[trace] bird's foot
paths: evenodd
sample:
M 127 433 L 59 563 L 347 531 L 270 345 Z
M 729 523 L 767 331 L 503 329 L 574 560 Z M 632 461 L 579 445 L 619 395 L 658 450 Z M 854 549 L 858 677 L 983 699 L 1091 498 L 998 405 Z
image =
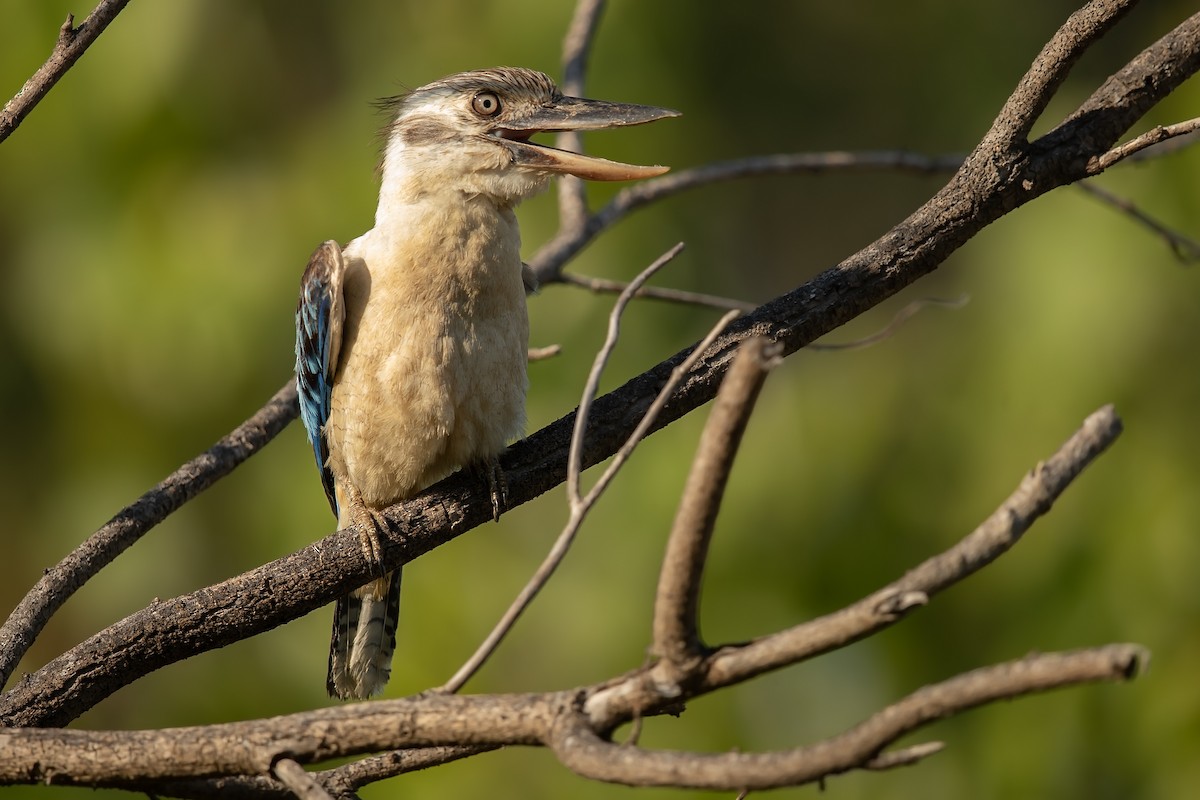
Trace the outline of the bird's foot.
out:
M 389 525 L 379 512 L 365 505 L 358 491 L 352 492 L 350 511 L 352 520 L 359 533 L 364 556 L 370 565 L 374 574 L 381 580 L 386 574 L 383 562 L 383 545 L 384 533 L 389 530 Z
M 508 487 L 506 477 L 496 456 L 475 465 L 474 471 L 478 474 L 487 482 L 490 496 L 494 521 L 498 521 L 503 511 L 507 509 L 508 495 Z

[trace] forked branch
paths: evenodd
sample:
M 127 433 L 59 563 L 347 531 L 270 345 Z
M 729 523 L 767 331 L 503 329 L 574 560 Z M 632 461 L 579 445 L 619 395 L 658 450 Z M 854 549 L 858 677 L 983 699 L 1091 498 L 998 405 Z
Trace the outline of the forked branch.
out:
M 1145 113 L 1200 68 L 1200 14 L 1190 17 L 1124 66 L 1063 123 L 1035 142 L 1023 145 L 1019 134 L 1058 84 L 1059 77 L 1083 48 L 1132 4 L 1097 0 L 1072 17 L 1031 68 L 985 142 L 975 149 L 945 188 L 880 239 L 814 279 L 737 320 L 698 356 L 648 432 L 670 423 L 711 399 L 742 341 L 758 334 L 779 343 L 786 356 L 886 299 L 929 272 L 990 223 L 1044 193 L 1089 176 L 1088 163 L 1110 151 Z M 65 724 L 114 691 L 159 667 L 270 629 L 326 603 L 372 576 L 351 531 L 337 533 L 309 548 L 220 585 L 146 609 L 72 649 L 0 697 L 0 720 L 19 725 Z M 402 507 L 390 508 L 385 515 L 397 533 L 385 543 L 384 566 L 392 569 L 492 518 L 490 498 L 474 482 L 455 475 Z M 672 372 L 693 353 L 688 347 L 593 403 L 580 463 L 585 468 L 616 453 L 643 419 L 643 414 Z M 564 481 L 574 416 L 568 415 L 510 449 L 501 462 L 508 478 L 510 506 L 526 502 Z

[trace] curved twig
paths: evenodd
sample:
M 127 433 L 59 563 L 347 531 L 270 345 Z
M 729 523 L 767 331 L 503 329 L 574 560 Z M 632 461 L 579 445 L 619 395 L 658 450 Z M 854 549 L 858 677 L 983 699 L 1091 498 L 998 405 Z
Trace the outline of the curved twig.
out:
M 1028 146 L 1013 151 L 979 146 L 943 190 L 877 241 L 797 289 L 770 302 L 730 326 L 686 376 L 652 428 L 665 426 L 712 398 L 736 347 L 750 335 L 764 335 L 781 343 L 787 355 L 884 300 L 931 271 L 988 224 L 1052 189 L 1084 179 L 1088 160 L 1109 150 L 1151 107 L 1200 69 L 1200 17 L 1197 13 L 1145 49 L 1093 94 L 1068 120 Z M 182 597 L 173 608 L 141 612 L 60 657 L 0 698 L 0 718 L 32 724 L 63 724 L 132 680 L 173 661 L 261 632 L 318 606 L 371 577 L 356 545 L 343 547 L 343 534 L 323 540 L 319 556 L 306 550 L 188 600 L 194 604 L 218 589 L 229 592 L 219 619 L 193 619 Z M 406 535 L 386 541 L 385 566 L 395 567 L 491 518 L 491 501 L 472 482 L 452 477 L 404 507 L 388 509 L 385 516 Z M 594 403 L 582 463 L 592 465 L 616 452 L 642 418 L 640 412 L 690 351 L 683 350 Z M 573 419 L 568 415 L 510 449 L 501 461 L 509 483 L 509 505 L 521 504 L 562 482 Z M 1013 96 L 1034 103 L 1025 84 Z M 1095 7 L 1119 13 L 1119 4 L 1091 3 Z M 1048 69 L 1042 57 L 1030 69 Z
M 677 673 L 674 683 L 704 654 L 698 628 L 699 599 L 701 580 L 717 515 L 737 450 L 767 373 L 779 361 L 771 354 L 775 348 L 761 338 L 746 341 L 721 385 L 701 438 L 680 502 L 663 560 L 654 603 L 652 652 Z
M 728 790 L 763 789 L 802 785 L 857 768 L 879 768 L 881 751 L 905 735 L 931 723 L 991 702 L 1083 683 L 1126 680 L 1137 674 L 1147 654 L 1137 645 L 1122 644 L 1072 652 L 1035 654 L 1020 660 L 979 669 L 918 690 L 842 734 L 813 745 L 778 752 L 705 754 L 688 752 L 652 750 L 611 743 L 598 734 L 581 713 L 559 726 L 548 744 L 564 765 L 586 778 L 625 785 Z M 927 746 L 917 751 L 907 750 L 900 759 L 905 762 L 931 754 Z
M 629 744 L 618 746 L 626 754 L 608 762 L 612 746 L 605 739 L 613 728 L 645 714 L 661 713 L 687 700 L 801 660 L 813 652 L 812 642 L 844 636 L 845 628 L 837 613 L 810 623 L 807 640 L 797 642 L 779 659 L 781 641 L 773 637 L 717 650 L 700 659 L 688 684 L 664 684 L 658 664 L 582 689 L 538 694 L 462 696 L 432 693 L 404 699 L 343 706 L 272 719 L 156 731 L 100 731 L 0 728 L 0 783 L 57 782 L 116 786 L 223 774 L 260 775 L 270 754 L 283 754 L 301 764 L 386 749 L 451 745 L 548 744 L 565 764 L 585 775 L 615 782 L 736 787 L 797 783 L 856 767 L 887 766 L 878 753 L 899 736 L 930 721 L 985 702 L 1074 683 L 1131 678 L 1147 655 L 1135 645 L 1116 645 L 1068 654 L 1049 654 L 969 673 L 913 694 L 839 737 L 783 754 L 724 755 L 648 752 Z M 1032 519 L 1049 508 L 1055 497 L 1120 431 L 1116 417 L 1108 407 L 1091 416 L 1057 453 L 1027 476 L 1016 493 L 992 518 L 950 551 L 910 571 L 901 582 L 926 586 L 926 591 L 882 589 L 871 596 L 876 613 L 896 617 L 915 602 L 905 596 L 926 595 L 972 574 L 978 567 L 1007 550 Z M 355 531 L 339 535 L 338 551 L 362 560 Z M 94 759 L 95 752 L 121 752 L 122 759 Z M 895 756 L 897 764 L 920 756 L 916 751 Z M 760 777 L 744 781 L 751 765 Z
M 834 151 L 818 153 L 781 154 L 746 157 L 675 171 L 661 177 L 640 182 L 622 189 L 601 209 L 587 218 L 584 224 L 561 228 L 554 238 L 541 247 L 529 262 L 529 267 L 542 285 L 569 281 L 562 274 L 563 267 L 600 234 L 632 212 L 650 204 L 689 190 L 725 181 L 770 175 L 815 174 L 833 171 L 867 171 L 887 168 L 924 174 L 950 173 L 959 168 L 964 160 L 962 155 L 926 155 L 898 150 L 894 151 Z
M 567 492 L 570 517 L 545 559 L 494 628 L 467 661 L 438 691 L 455 692 L 484 664 L 558 568 L 574 541 L 588 513 L 650 427 L 677 384 L 691 366 L 688 361 L 675 372 L 646 412 L 642 421 L 586 496 L 579 489 L 581 466 L 580 458 L 590 405 L 596 393 L 600 376 L 610 357 L 618 338 L 621 316 L 640 286 L 682 250 L 682 243 L 669 251 L 644 270 L 620 297 L 611 312 L 607 337 L 596 357 L 584 390 L 574 428 L 568 464 Z M 729 312 L 693 350 L 693 360 L 699 358 L 738 312 Z

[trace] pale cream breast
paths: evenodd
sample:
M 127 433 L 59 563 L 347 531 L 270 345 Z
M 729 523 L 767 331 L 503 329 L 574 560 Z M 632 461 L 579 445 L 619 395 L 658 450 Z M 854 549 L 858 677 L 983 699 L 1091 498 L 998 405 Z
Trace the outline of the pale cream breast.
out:
M 510 210 L 498 209 L 486 201 L 461 203 L 454 209 L 426 208 L 412 218 L 406 236 L 386 236 L 376 229 L 347 246 L 345 330 L 327 430 L 334 475 L 358 488 L 367 504 L 378 508 L 412 495 L 456 469 L 494 456 L 523 431 L 528 327 L 516 221 Z

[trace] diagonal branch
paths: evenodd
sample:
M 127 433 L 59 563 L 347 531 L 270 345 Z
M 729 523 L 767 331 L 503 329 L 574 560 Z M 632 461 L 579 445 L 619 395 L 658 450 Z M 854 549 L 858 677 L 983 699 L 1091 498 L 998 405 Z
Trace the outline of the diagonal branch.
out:
M 1048 191 L 1086 177 L 1088 160 L 1107 151 L 1154 105 L 1200 68 L 1200 13 L 1178 25 L 1126 65 L 1065 122 L 1028 147 L 1012 151 L 978 148 L 942 190 L 880 239 L 800 287 L 764 305 L 731 325 L 698 359 L 659 416 L 653 429 L 667 425 L 711 399 L 740 342 L 759 334 L 780 343 L 788 355 L 892 295 L 928 273 L 990 223 Z M 0 698 L 0 719 L 15 725 L 64 724 L 125 684 L 169 663 L 259 633 L 301 615 L 372 577 L 351 530 L 216 587 L 144 610 L 64 654 Z M 390 569 L 491 519 L 491 499 L 463 476 L 453 476 L 404 506 L 388 509 L 386 518 L 403 536 L 392 535 L 385 544 L 384 563 Z M 629 381 L 593 404 L 582 462 L 589 467 L 618 451 L 670 374 L 690 353 L 690 347 Z M 501 462 L 509 481 L 509 505 L 524 503 L 564 481 L 573 415 L 568 415 L 509 449 Z M 1033 69 L 1054 69 L 1047 54 L 1043 53 Z M 217 603 L 220 614 L 192 613 Z
M 55 566 L 48 569 L 0 627 L 0 686 L 4 685 L 21 659 L 53 614 L 83 585 L 157 524 L 264 447 L 298 414 L 295 382 L 289 382 L 274 395 L 265 406 L 202 454 L 183 465 L 136 501 L 122 510 Z
M 712 656 L 706 680 L 716 685 L 723 685 L 840 648 L 901 620 L 907 613 L 926 604 L 931 597 L 980 570 L 1012 548 L 1037 519 L 1048 512 L 1055 501 L 1078 475 L 1114 442 L 1123 428 L 1111 405 L 1095 411 L 1055 454 L 1032 469 L 1013 492 L 991 515 L 959 543 L 908 571 L 904 576 L 851 606 L 736 648 L 729 648 Z
M 564 763 L 584 775 L 622 783 L 691 786 L 727 786 L 714 771 L 739 788 L 802 782 L 855 767 L 878 768 L 909 762 L 931 751 L 927 744 L 880 757 L 880 751 L 901 735 L 934 720 L 985 702 L 1079 682 L 1132 677 L 1147 656 L 1134 645 L 1116 645 L 1068 654 L 1049 654 L 973 672 L 915 693 L 839 737 L 794 751 L 753 755 L 650 752 L 624 744 L 625 755 L 605 764 L 614 751 L 606 738 L 615 727 L 637 717 L 679 708 L 679 703 L 750 679 L 764 671 L 763 644 L 793 634 L 788 630 L 744 646 L 731 646 L 707 655 L 686 686 L 663 684 L 656 664 L 585 688 L 548 693 L 464 696 L 433 692 L 405 699 L 343 706 L 264 720 L 157 731 L 100 731 L 0 728 L 0 784 L 48 781 L 101 785 L 144 785 L 148 781 L 233 775 L 264 776 L 286 759 L 303 764 L 393 748 L 521 744 L 550 746 Z M 1120 426 L 1110 408 L 1094 413 L 1053 457 L 1034 469 L 1002 509 L 956 547 L 914 569 L 902 579 L 927 590 L 895 592 L 890 586 L 874 594 L 877 614 L 899 615 L 937 590 L 963 578 L 1008 549 L 1031 519 L 1048 509 L 1056 496 L 1117 434 Z M 766 669 L 797 663 L 814 650 L 803 641 Z M 348 530 L 338 548 L 361 560 L 356 534 Z M 837 630 L 837 614 L 810 624 Z M 433 751 L 430 759 L 452 758 L 472 752 Z M 120 759 L 95 759 L 95 752 L 120 753 Z M 739 652 L 752 654 L 740 664 L 734 658 Z M 829 639 L 827 632 L 809 638 Z
M 597 731 L 606 731 L 628 719 L 663 707 L 668 701 L 675 702 L 713 691 L 845 646 L 899 621 L 913 610 L 927 604 L 932 596 L 969 576 L 1007 552 L 1079 474 L 1114 441 L 1121 431 L 1120 421 L 1109 405 L 1090 415 L 1083 424 L 1050 458 L 1035 467 L 1006 501 L 976 529 L 951 548 L 923 562 L 896 581 L 835 612 L 740 645 L 727 646 L 708 653 L 699 664 L 689 664 L 687 683 L 680 683 L 678 666 L 664 661 L 652 666 L 641 681 L 632 681 L 591 695 L 582 706 Z
M 1105 189 L 1090 181 L 1076 184 L 1082 191 L 1119 212 L 1128 216 L 1162 240 L 1181 263 L 1188 264 L 1200 261 L 1200 241 L 1172 228 L 1160 220 L 1142 210 L 1132 202 Z
M 662 256 L 641 273 L 621 296 L 611 312 L 607 338 L 596 358 L 585 387 L 576 419 L 568 463 L 568 493 L 569 519 L 542 563 L 494 628 L 463 666 L 438 690 L 450 692 L 458 691 L 492 654 L 561 564 L 579 532 L 586 517 L 651 425 L 675 387 L 690 365 L 686 361 L 662 388 L 640 423 L 586 496 L 579 489 L 580 468 L 578 460 L 590 405 L 595 395 L 601 374 L 617 341 L 621 316 L 640 285 L 682 250 L 682 243 Z M 717 323 L 694 353 L 700 354 L 710 341 L 716 338 L 738 312 L 730 312 Z
M 1072 14 L 1044 47 L 1001 110 L 984 140 L 980 148 L 1012 151 L 1023 147 L 1032 128 L 1074 65 L 1087 49 L 1111 29 L 1137 4 L 1138 0 L 1093 0 Z
M 7 103 L 0 112 L 0 143 L 6 139 L 100 35 L 127 4 L 130 0 L 101 0 L 81 25 L 75 28 L 73 15 L 69 15 L 60 29 L 57 41 L 48 59 Z

